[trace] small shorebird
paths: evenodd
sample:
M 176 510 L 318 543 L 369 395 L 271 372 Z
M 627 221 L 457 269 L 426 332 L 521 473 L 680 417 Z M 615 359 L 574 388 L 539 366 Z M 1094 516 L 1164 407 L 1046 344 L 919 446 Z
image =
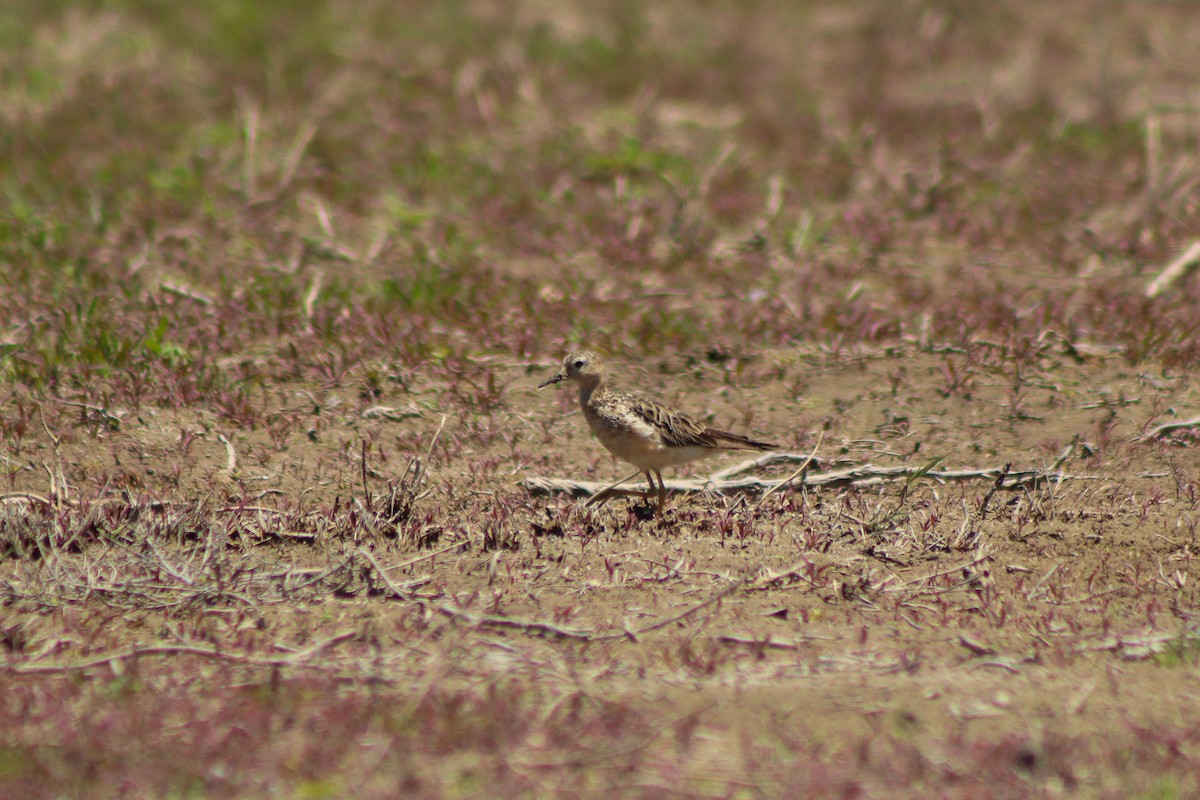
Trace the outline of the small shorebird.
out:
M 568 379 L 578 385 L 581 410 L 593 434 L 615 456 L 638 467 L 646 475 L 651 492 L 637 494 L 647 497 L 657 494 L 656 514 L 661 512 L 667 494 L 661 471 L 665 467 L 686 463 L 725 450 L 774 450 L 778 445 L 758 441 L 733 433 L 711 428 L 684 413 L 658 402 L 612 388 L 606 382 L 606 371 L 601 357 L 591 351 L 575 351 L 566 356 L 558 373 L 539 385 L 539 389 Z M 611 487 L 589 499 L 589 505 L 607 500 L 616 488 Z

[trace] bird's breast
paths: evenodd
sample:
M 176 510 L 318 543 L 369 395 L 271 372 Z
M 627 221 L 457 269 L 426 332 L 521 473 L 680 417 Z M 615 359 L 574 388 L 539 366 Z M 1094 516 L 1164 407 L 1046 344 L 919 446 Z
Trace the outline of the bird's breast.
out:
M 712 452 L 708 447 L 672 447 L 664 444 L 660 431 L 651 423 L 633 413 L 607 412 L 589 408 L 584 411 L 590 429 L 603 446 L 618 458 L 643 469 L 660 470 L 666 467 L 689 462 L 708 455 Z

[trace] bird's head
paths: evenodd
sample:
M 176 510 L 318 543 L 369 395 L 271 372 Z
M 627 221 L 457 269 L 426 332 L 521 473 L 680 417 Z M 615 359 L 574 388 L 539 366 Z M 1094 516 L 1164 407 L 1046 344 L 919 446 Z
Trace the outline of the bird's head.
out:
M 538 389 L 567 380 L 573 381 L 582 385 L 598 382 L 604 373 L 603 363 L 599 355 L 590 351 L 575 351 L 565 357 L 559 372 L 539 385 Z

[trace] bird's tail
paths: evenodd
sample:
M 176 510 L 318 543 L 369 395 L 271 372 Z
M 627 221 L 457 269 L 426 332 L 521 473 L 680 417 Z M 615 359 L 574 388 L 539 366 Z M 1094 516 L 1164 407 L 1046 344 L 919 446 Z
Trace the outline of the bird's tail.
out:
M 727 449 L 752 450 L 766 451 L 779 449 L 779 445 L 755 440 L 735 433 L 710 429 L 706 432 L 718 441 L 720 447 Z

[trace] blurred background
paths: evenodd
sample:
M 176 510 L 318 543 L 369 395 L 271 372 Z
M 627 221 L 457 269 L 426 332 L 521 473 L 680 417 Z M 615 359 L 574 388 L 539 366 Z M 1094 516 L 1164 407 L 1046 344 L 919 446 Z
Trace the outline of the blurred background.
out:
M 752 346 L 896 339 L 953 340 L 1015 324 L 1005 309 L 1038 300 L 1063 326 L 1127 346 L 1152 316 L 1130 294 L 1197 231 L 1200 15 L 1192 2 L 660 2 L 337 2 L 211 0 L 197 3 L 10 0 L 0 11 L 0 257 L 8 290 L 0 308 L 6 325 L 33 324 L 39 335 L 7 369 L 34 383 L 73 363 L 182 360 L 201 366 L 278 336 L 296 345 L 337 346 L 338 334 L 357 337 L 364 352 L 463 350 L 457 330 L 481 349 L 541 357 L 583 340 L 605 350 L 739 350 Z M 405 340 L 360 326 L 399 315 L 422 324 Z M 1191 358 L 1189 344 L 1169 325 L 1158 336 L 1169 358 Z M 214 341 L 204 319 L 215 307 L 223 323 Z M 247 316 L 255 308 L 272 312 L 266 326 Z

